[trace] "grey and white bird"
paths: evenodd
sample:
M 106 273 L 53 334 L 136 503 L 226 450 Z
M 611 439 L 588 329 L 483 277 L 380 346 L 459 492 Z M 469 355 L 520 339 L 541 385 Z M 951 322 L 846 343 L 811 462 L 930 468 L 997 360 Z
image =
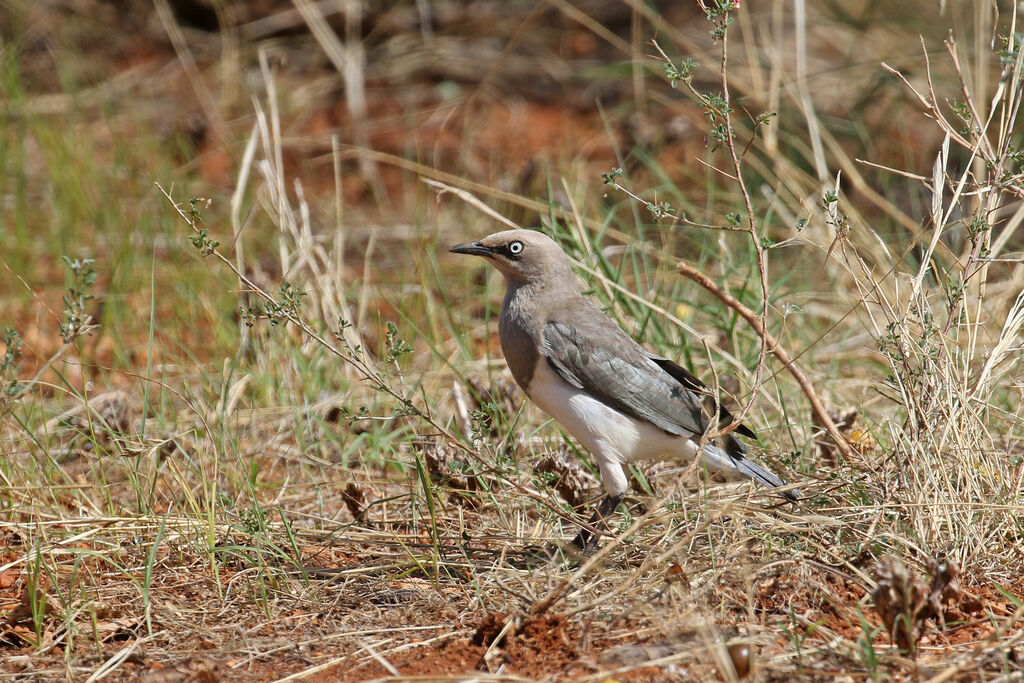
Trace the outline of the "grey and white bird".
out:
M 603 521 L 619 506 L 628 485 L 624 464 L 637 460 L 691 460 L 698 456 L 709 471 L 742 475 L 770 488 L 788 486 L 782 478 L 746 458 L 747 450 L 734 434 L 757 438 L 742 424 L 724 438 L 721 445 L 700 442 L 713 423 L 731 423 L 732 416 L 716 403 L 712 391 L 689 371 L 672 361 L 647 351 L 581 293 L 567 255 L 552 238 L 532 230 L 508 230 L 450 248 L 450 252 L 482 256 L 503 274 L 507 287 L 499 319 L 500 345 L 514 379 L 531 400 L 575 438 L 594 456 L 606 494 L 591 522 Z M 573 542 L 579 549 L 593 550 L 593 535 L 583 529 Z M 782 496 L 797 501 L 798 492 L 784 489 Z

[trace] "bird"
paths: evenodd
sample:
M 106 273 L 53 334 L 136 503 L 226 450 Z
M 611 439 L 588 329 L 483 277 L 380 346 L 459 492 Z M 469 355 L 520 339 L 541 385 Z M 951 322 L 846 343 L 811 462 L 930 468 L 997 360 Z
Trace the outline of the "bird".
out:
M 756 439 L 754 432 L 742 424 L 715 443 L 703 442 L 713 426 L 733 423 L 732 415 L 715 401 L 714 393 L 692 373 L 671 360 L 646 350 L 581 292 L 568 256 L 552 238 L 536 230 L 516 229 L 494 233 L 480 240 L 451 246 L 450 253 L 481 256 L 504 276 L 506 288 L 498 323 L 500 346 L 513 378 L 529 398 L 593 455 L 605 494 L 588 525 L 604 524 L 621 502 L 628 486 L 625 464 L 639 460 L 692 460 L 698 456 L 710 472 L 738 474 L 771 488 L 790 486 L 781 477 L 749 459 L 747 448 L 735 435 Z M 591 553 L 597 548 L 595 535 L 584 527 L 571 543 L 578 552 Z M 799 492 L 790 488 L 779 491 L 789 501 L 799 500 Z

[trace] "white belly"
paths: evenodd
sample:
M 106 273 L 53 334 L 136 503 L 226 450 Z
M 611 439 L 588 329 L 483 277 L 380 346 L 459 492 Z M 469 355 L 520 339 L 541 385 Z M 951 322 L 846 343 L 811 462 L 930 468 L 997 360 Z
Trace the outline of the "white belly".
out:
M 534 402 L 588 449 L 597 460 L 603 475 L 606 464 L 619 464 L 635 460 L 680 459 L 690 460 L 697 454 L 697 446 L 691 439 L 669 434 L 652 424 L 624 414 L 566 383 L 541 359 L 536 368 L 527 393 Z
M 721 472 L 755 479 L 767 486 L 782 485 L 772 481 L 778 477 L 745 459 L 730 455 L 712 443 L 699 450 L 697 440 L 688 436 L 671 435 L 648 422 L 625 415 L 567 383 L 542 359 L 537 365 L 527 393 L 538 406 L 554 419 L 592 454 L 600 470 L 602 485 L 611 496 L 622 496 L 629 485 L 622 465 L 635 460 L 677 460 L 690 461 L 700 453 L 701 462 L 711 472 Z

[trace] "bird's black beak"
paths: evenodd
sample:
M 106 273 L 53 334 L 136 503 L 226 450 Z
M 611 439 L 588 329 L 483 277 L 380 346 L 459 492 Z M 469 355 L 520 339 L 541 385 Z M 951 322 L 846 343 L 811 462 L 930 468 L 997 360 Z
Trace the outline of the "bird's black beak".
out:
M 474 242 L 470 243 L 464 243 L 453 246 L 448 250 L 452 253 L 465 254 L 483 256 L 491 256 L 493 253 L 492 249 L 484 246 L 479 242 Z

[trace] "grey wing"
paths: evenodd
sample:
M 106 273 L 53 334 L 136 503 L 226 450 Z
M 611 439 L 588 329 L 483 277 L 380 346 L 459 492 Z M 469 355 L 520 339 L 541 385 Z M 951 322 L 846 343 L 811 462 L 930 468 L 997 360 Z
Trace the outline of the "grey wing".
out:
M 700 397 L 659 363 L 664 360 L 649 354 L 617 326 L 602 318 L 599 328 L 548 321 L 543 330 L 543 355 L 554 371 L 565 381 L 624 413 L 648 422 L 671 434 L 684 435 L 702 434 L 710 423 Z
M 719 404 L 713 391 L 698 378 L 681 366 L 670 360 L 659 356 L 650 356 L 653 361 L 658 364 L 661 368 L 694 393 L 698 395 L 703 402 L 707 415 L 717 414 L 720 426 L 730 424 L 734 419 L 731 413 L 723 406 Z M 756 434 L 741 423 L 735 429 L 736 433 L 756 440 Z

